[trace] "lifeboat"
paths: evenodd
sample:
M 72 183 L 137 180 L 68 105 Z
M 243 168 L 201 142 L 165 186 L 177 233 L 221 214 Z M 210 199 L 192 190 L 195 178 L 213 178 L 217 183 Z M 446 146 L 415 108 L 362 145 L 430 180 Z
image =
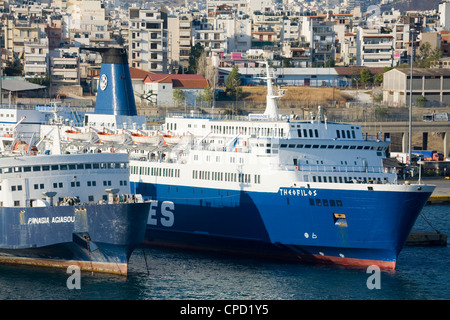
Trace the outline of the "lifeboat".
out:
M 147 134 L 143 132 L 138 131 L 136 132 L 131 133 L 131 137 L 134 143 L 139 144 L 146 144 L 155 145 L 159 144 L 162 140 L 162 137 L 158 134 L 157 133 L 153 134 Z
M 84 132 L 76 130 L 72 128 L 65 131 L 65 132 L 67 139 L 73 140 L 76 141 L 88 141 L 92 140 L 95 136 L 95 132 L 89 131 Z
M 164 144 L 168 145 L 179 144 L 181 143 L 182 144 L 190 142 L 191 136 L 188 132 L 188 134 L 180 135 L 172 135 L 169 130 L 169 132 L 167 133 L 162 135 L 162 136 L 164 140 Z
M 99 138 L 102 142 L 111 143 L 124 143 L 127 138 L 127 136 L 125 132 L 115 133 L 108 132 L 103 129 L 103 131 L 96 132 Z

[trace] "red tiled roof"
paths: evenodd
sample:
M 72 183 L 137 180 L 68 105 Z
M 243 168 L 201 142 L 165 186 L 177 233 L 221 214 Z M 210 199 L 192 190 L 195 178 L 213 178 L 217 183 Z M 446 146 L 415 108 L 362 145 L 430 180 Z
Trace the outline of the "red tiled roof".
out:
M 129 69 L 130 71 L 131 79 L 145 79 L 145 78 L 149 72 L 144 70 L 133 67 L 130 67 Z
M 144 81 L 146 83 L 172 83 L 174 88 L 198 89 L 202 89 L 208 86 L 208 82 L 202 75 L 188 74 L 162 74 L 148 73 Z

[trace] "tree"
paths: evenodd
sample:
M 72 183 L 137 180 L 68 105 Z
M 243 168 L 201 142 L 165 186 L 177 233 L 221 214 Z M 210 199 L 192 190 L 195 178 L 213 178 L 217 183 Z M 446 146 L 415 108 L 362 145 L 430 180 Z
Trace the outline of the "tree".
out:
M 360 73 L 361 79 L 361 83 L 366 85 L 369 84 L 373 83 L 374 77 L 372 73 L 371 73 L 369 69 L 364 68 Z
M 383 73 L 379 73 L 375 75 L 373 79 L 373 83 L 378 86 L 380 86 L 383 82 Z
M 40 85 L 47 86 L 47 88 L 50 84 L 50 77 L 47 73 L 44 77 L 37 77 L 25 79 L 29 82 Z
M 330 57 L 325 63 L 325 67 L 335 67 L 335 60 Z
M 425 96 L 422 95 L 416 99 L 416 105 L 419 107 L 425 107 L 426 105 L 428 100 L 427 99 Z
M 203 93 L 203 101 L 209 104 L 213 101 L 214 97 L 214 93 L 212 89 L 208 86 L 204 88 Z
M 414 67 L 425 68 L 430 68 L 433 62 L 438 61 L 442 56 L 442 51 L 440 48 L 436 47 L 435 49 L 431 49 L 431 47 L 430 43 L 426 42 L 419 47 L 419 51 L 417 55 L 414 60 Z
M 180 89 L 174 89 L 173 92 L 173 99 L 177 106 L 183 102 L 184 100 L 185 102 L 185 96 L 184 92 Z
M 189 56 L 189 63 L 187 73 L 192 74 L 197 74 L 198 62 L 198 61 L 204 50 L 204 47 L 199 43 L 195 44 L 197 45 L 191 47 L 191 50 Z
M 240 76 L 241 76 L 236 65 L 234 65 L 225 82 L 226 92 L 229 96 L 234 97 L 237 99 L 242 93 L 242 89 L 240 86 L 241 82 L 240 80 Z

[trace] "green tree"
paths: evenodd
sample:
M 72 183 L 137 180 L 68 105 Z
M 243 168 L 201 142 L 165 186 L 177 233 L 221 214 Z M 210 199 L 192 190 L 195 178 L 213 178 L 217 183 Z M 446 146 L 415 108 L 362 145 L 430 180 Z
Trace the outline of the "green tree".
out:
M 242 92 L 242 88 L 240 86 L 241 83 L 240 78 L 240 74 L 237 66 L 233 66 L 231 71 L 225 81 L 226 92 L 229 96 L 234 97 L 237 99 L 241 96 Z
M 383 82 L 383 73 L 380 73 L 376 74 L 373 78 L 373 83 L 378 86 L 380 86 Z
M 183 102 L 185 101 L 185 93 L 180 89 L 177 89 L 173 90 L 173 99 L 177 106 Z
M 37 77 L 25 79 L 29 82 L 40 85 L 47 86 L 47 88 L 50 84 L 50 77 L 47 73 L 44 77 Z
M 23 76 L 24 73 L 22 72 L 24 71 L 23 66 L 20 60 L 19 59 L 15 59 L 13 62 L 9 62 L 8 60 L 6 67 L 4 68 L 3 75 L 6 76 Z
M 420 107 L 425 107 L 428 100 L 427 100 L 425 96 L 421 95 L 421 96 L 417 98 L 416 103 L 417 106 Z
M 335 60 L 330 57 L 325 63 L 325 67 L 335 67 Z
M 442 50 L 439 48 L 432 49 L 430 43 L 426 42 L 420 46 L 418 51 L 419 51 L 415 57 L 414 61 L 414 65 L 415 67 L 424 68 L 430 68 L 433 62 L 438 61 L 442 56 Z
M 199 43 L 195 44 L 197 45 L 191 47 L 191 50 L 189 56 L 189 63 L 187 73 L 192 74 L 197 74 L 198 65 L 198 61 L 204 50 L 204 47 Z
M 204 102 L 208 103 L 208 105 L 213 101 L 214 97 L 214 93 L 212 89 L 208 86 L 204 88 L 203 93 L 203 98 Z
M 371 73 L 369 69 L 364 68 L 360 73 L 360 77 L 362 85 L 363 84 L 369 84 L 373 83 L 374 77 L 372 73 Z

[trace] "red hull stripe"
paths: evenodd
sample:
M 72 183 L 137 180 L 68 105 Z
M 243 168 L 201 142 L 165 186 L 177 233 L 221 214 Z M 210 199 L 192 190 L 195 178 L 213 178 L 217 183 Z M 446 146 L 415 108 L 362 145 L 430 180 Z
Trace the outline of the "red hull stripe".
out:
M 70 266 L 78 266 L 81 270 L 117 274 L 127 276 L 127 263 L 115 263 L 99 262 L 68 260 L 37 259 L 32 258 L 0 256 L 0 263 L 19 264 L 25 265 L 38 266 L 58 268 L 67 268 Z

